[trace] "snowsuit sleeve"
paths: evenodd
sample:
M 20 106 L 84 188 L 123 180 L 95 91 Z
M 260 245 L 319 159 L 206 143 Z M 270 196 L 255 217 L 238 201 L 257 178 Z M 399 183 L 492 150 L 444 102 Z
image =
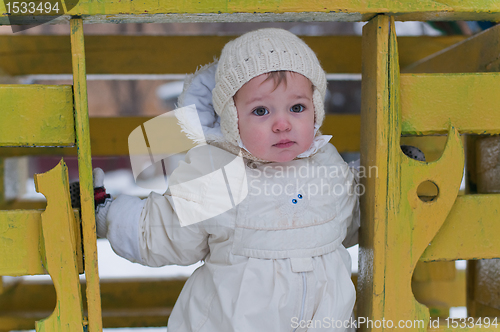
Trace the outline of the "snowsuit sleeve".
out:
M 202 221 L 185 227 L 181 227 L 170 189 L 164 194 L 151 193 L 145 200 L 125 195 L 120 196 L 113 202 L 107 215 L 108 232 L 106 236 L 110 242 L 113 249 L 117 254 L 131 261 L 154 267 L 173 264 L 182 265 L 189 265 L 205 258 L 209 251 L 208 240 L 209 235 Z M 213 167 L 207 167 L 213 160 L 206 160 L 207 154 L 203 149 L 196 152 L 189 151 L 186 158 L 172 174 L 168 182 L 182 182 L 197 178 L 207 172 L 213 171 Z M 204 198 L 203 194 L 192 193 L 189 199 L 194 200 L 198 197 Z M 200 193 L 206 192 L 207 188 L 199 187 Z
M 172 207 L 170 196 L 151 193 L 147 199 L 142 200 L 136 197 L 125 195 L 120 196 L 112 202 L 107 217 L 108 230 L 106 236 L 115 252 L 120 256 L 134 262 L 155 267 L 174 264 L 181 265 L 189 265 L 197 262 L 205 257 L 208 252 L 208 235 L 200 224 L 181 227 L 176 214 Z
M 150 266 L 160 266 L 173 264 L 182 265 L 189 265 L 204 259 L 208 252 L 208 234 L 200 223 L 182 227 L 173 208 L 172 198 L 167 195 L 160 195 L 152 192 L 146 201 L 141 214 L 138 233 L 139 239 L 139 250 L 143 264 Z

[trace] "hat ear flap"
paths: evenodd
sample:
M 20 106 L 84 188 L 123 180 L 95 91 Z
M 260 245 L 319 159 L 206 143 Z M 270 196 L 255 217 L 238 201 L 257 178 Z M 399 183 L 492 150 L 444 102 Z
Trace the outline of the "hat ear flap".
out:
M 237 110 L 234 101 L 234 97 L 231 97 L 225 105 L 221 113 L 220 120 L 221 130 L 226 140 L 233 144 L 237 146 L 240 140 L 240 136 L 239 132 Z
M 324 103 L 324 97 L 319 90 L 315 87 L 314 88 L 313 96 L 313 100 L 315 119 L 315 125 L 319 128 L 322 124 L 325 116 Z

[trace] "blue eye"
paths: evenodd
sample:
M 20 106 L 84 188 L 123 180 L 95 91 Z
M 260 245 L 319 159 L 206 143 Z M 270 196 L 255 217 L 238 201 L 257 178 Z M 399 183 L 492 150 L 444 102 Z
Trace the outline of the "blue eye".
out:
M 267 114 L 269 113 L 268 110 L 262 107 L 259 107 L 255 109 L 252 113 L 258 116 L 262 116 Z
M 297 105 L 292 106 L 290 110 L 292 112 L 300 113 L 300 112 L 304 111 L 304 106 L 300 104 L 295 104 Z

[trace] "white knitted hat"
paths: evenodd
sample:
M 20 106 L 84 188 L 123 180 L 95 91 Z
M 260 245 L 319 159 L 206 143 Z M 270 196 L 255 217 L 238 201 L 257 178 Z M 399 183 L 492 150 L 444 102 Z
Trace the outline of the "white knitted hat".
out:
M 315 110 L 315 128 L 320 128 L 324 118 L 324 106 L 323 102 L 326 90 L 326 77 L 315 54 L 308 45 L 295 35 L 283 29 L 269 28 L 249 32 L 229 42 L 224 47 L 218 65 L 215 78 L 216 84 L 212 94 L 214 110 L 220 117 L 221 130 L 226 140 L 230 143 L 239 146 L 240 138 L 238 127 L 237 111 L 234 102 L 233 97 L 242 86 L 253 78 L 265 73 L 276 71 L 291 71 L 301 74 L 310 80 L 314 86 L 313 103 Z

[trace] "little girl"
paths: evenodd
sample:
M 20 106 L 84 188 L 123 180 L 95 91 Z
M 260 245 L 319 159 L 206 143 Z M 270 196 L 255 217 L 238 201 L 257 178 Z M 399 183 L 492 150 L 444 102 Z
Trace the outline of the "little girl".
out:
M 355 300 L 355 290 L 351 280 L 351 261 L 345 247 L 356 243 L 359 224 L 358 198 L 353 189 L 356 184 L 355 176 L 326 136 L 318 132 L 325 114 L 323 104 L 326 88 L 326 77 L 314 52 L 298 37 L 282 29 L 262 29 L 245 34 L 225 45 L 219 61 L 198 71 L 186 84 L 179 106 L 195 104 L 208 145 L 192 149 L 171 176 L 168 183 L 184 183 L 212 174 L 240 156 L 244 162 L 246 195 L 239 200 L 220 196 L 220 183 L 211 178 L 191 191 L 169 190 L 163 195 L 153 193 L 145 200 L 124 195 L 113 200 L 102 200 L 96 211 L 98 235 L 107 237 L 116 253 L 129 260 L 150 266 L 161 266 L 169 264 L 188 265 L 203 260 L 204 264 L 188 279 L 171 314 L 168 325 L 168 332 L 207 331 L 221 332 L 240 331 L 342 331 L 348 329 Z M 181 227 L 180 208 L 191 207 L 182 211 L 184 217 L 192 210 L 210 210 L 217 200 L 231 200 L 233 207 L 198 222 L 187 222 L 188 226 Z M 188 119 L 180 118 L 181 125 L 190 137 L 196 136 Z M 231 174 L 226 171 L 222 185 L 232 189 Z M 96 186 L 101 186 L 103 174 L 96 171 Z

